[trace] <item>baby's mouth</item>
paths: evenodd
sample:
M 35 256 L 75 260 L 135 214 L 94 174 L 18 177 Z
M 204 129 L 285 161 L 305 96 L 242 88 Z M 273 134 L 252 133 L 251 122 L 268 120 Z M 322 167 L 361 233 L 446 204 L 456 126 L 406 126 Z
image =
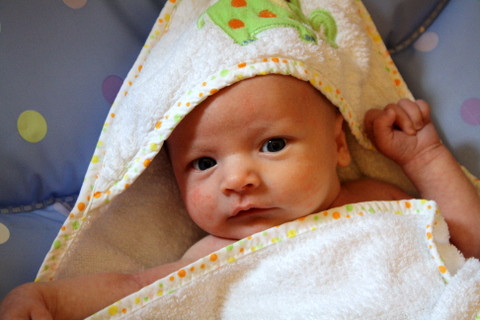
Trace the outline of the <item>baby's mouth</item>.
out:
M 265 208 L 252 206 L 252 207 L 239 208 L 234 211 L 231 217 L 240 217 L 252 215 L 260 215 L 265 213 L 271 209 L 272 208 Z

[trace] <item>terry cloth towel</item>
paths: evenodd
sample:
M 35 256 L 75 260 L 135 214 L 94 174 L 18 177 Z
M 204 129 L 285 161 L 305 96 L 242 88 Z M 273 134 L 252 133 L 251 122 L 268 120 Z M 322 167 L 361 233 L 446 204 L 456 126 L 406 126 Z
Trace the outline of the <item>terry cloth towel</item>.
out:
M 412 97 L 390 57 L 362 2 L 355 0 L 218 0 L 170 0 L 160 14 L 145 45 L 122 87 L 106 120 L 76 205 L 60 231 L 38 274 L 38 282 L 95 272 L 134 272 L 178 259 L 184 251 L 203 235 L 186 214 L 168 160 L 162 147 L 165 140 L 183 117 L 206 98 L 227 86 L 250 77 L 273 73 L 292 76 L 311 83 L 339 108 L 350 128 L 350 147 L 355 162 L 341 176 L 346 179 L 368 176 L 395 184 L 410 192 L 415 191 L 396 165 L 374 150 L 365 136 L 362 125 L 364 114 L 369 108 L 382 108 L 389 103 Z M 480 191 L 478 179 L 470 177 Z
M 352 319 L 473 319 L 480 307 L 480 262 L 475 259 L 465 261 L 456 248 L 449 244 L 446 224 L 436 209 L 435 201 L 412 200 L 397 202 L 367 202 L 335 208 L 275 227 L 235 243 L 181 269 L 106 308 L 89 319 L 110 319 Z

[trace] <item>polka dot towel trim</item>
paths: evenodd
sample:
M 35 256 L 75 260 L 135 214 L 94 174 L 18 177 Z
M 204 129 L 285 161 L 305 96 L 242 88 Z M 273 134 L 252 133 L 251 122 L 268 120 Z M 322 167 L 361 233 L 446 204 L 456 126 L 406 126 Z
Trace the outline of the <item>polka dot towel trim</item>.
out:
M 435 243 L 434 228 L 437 224 L 440 217 L 436 202 L 424 200 L 405 200 L 403 201 L 382 201 L 359 203 L 331 209 L 301 218 L 250 236 L 202 258 L 184 268 L 180 269 L 106 308 L 89 318 L 93 320 L 104 319 L 115 319 L 120 318 L 125 314 L 133 312 L 145 306 L 149 303 L 171 293 L 204 275 L 224 266 L 232 263 L 255 252 L 289 239 L 320 230 L 322 225 L 333 223 L 342 219 L 361 218 L 368 215 L 383 214 L 414 215 L 425 215 L 428 221 L 425 227 L 425 241 L 441 275 L 447 284 L 451 277 L 447 268 L 440 257 Z

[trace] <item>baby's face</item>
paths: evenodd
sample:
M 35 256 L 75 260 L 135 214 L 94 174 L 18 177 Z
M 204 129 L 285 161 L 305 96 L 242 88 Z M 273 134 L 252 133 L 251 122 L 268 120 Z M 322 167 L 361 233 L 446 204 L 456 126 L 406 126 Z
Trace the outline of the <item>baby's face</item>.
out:
M 307 83 L 288 76 L 270 75 L 244 80 L 220 91 L 195 108 L 175 129 L 168 141 L 169 151 L 175 175 L 187 209 L 191 217 L 202 229 L 216 236 L 233 239 L 240 239 L 260 231 L 329 207 L 338 195 L 341 186 L 336 171 L 337 165 L 346 166 L 350 159 L 342 127 L 343 119 L 323 96 Z

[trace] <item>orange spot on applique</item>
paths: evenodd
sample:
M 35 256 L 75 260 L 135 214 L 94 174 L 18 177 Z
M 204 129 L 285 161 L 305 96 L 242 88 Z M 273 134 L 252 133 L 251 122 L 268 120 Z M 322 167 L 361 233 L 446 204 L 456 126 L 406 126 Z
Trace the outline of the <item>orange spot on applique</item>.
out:
M 69 216 L 70 218 L 74 218 L 76 216 L 72 213 L 70 213 Z
M 358 215 L 363 216 L 365 214 L 363 212 L 359 212 Z
M 125 189 L 129 188 L 130 185 L 129 184 L 125 184 L 124 187 Z
M 100 198 L 102 195 L 102 193 L 100 192 L 95 192 L 94 195 L 95 198 Z
M 205 264 L 203 264 L 199 267 L 202 269 L 206 268 L 205 267 Z
M 176 3 L 176 0 L 169 0 L 169 2 L 174 3 Z
M 122 311 L 122 313 L 127 313 L 127 309 L 125 308 L 123 308 Z
M 190 269 L 191 272 L 195 271 L 195 267 L 193 265 Z
M 170 281 L 174 281 L 175 279 L 175 277 L 174 276 L 170 276 L 169 279 Z
M 339 219 L 341 216 L 339 212 L 334 212 L 332 215 L 334 219 Z
M 328 216 L 328 212 L 324 212 L 323 214 L 324 216 Z
M 278 16 L 272 12 L 268 10 L 264 10 L 259 13 L 259 17 L 264 18 L 273 18 Z
M 303 221 L 307 218 L 305 217 L 300 217 L 302 218 L 298 218 L 298 221 Z
M 336 89 L 336 93 L 339 94 L 341 93 L 339 89 Z
M 143 163 L 144 167 L 148 167 L 151 162 L 151 159 L 145 159 Z
M 62 231 L 65 231 L 66 229 L 65 225 L 64 227 L 63 225 L 61 228 Z
M 215 262 L 218 258 L 217 254 L 211 254 L 209 258 L 211 260 L 209 261 Z
M 178 102 L 177 105 L 179 108 L 181 106 L 181 102 Z
M 239 67 L 237 68 L 242 68 L 246 67 L 247 64 L 244 62 L 242 63 L 241 63 L 237 65 Z
M 444 266 L 440 266 L 438 267 L 440 272 L 443 274 L 447 272 L 447 268 Z
M 429 239 L 429 240 L 433 237 L 432 233 L 428 232 L 427 234 L 426 232 L 427 239 Z
M 192 104 L 189 102 L 187 102 L 186 105 L 188 107 Z
M 237 29 L 245 27 L 245 26 L 244 22 L 238 19 L 233 19 L 228 22 L 229 27 L 233 29 Z
M 158 129 L 162 126 L 162 122 L 160 121 L 158 121 L 155 126 L 156 129 Z
M 82 202 L 80 202 L 79 204 L 78 202 L 77 209 L 80 211 L 84 211 L 86 207 L 86 204 Z
M 207 82 L 203 82 L 202 85 L 202 86 L 206 86 L 207 84 Z
M 243 7 L 247 6 L 247 2 L 244 0 L 232 0 L 231 3 L 232 7 Z
M 273 62 L 278 63 L 280 60 L 277 58 L 272 58 L 272 60 Z
M 199 97 L 203 97 L 204 93 L 199 93 Z
M 115 113 L 111 113 L 110 116 L 110 117 L 114 118 L 115 117 Z
M 240 248 L 239 251 L 241 253 L 245 252 L 244 251 L 244 248 Z
M 411 203 L 409 202 L 405 202 L 405 207 L 408 209 L 412 208 L 411 207 Z
M 143 68 L 143 65 L 139 65 L 138 67 L 138 71 L 141 72 Z
M 401 84 L 401 80 L 397 79 L 395 79 L 394 82 L 396 86 L 400 86 Z
M 177 272 L 179 273 L 177 273 L 180 278 L 182 278 L 186 276 L 186 271 L 183 269 L 182 269 Z
M 215 89 L 211 89 L 210 91 L 210 95 L 212 95 L 218 92 L 220 90 L 213 88 Z
M 262 60 L 263 62 L 267 62 L 269 60 L 267 58 L 263 58 Z

